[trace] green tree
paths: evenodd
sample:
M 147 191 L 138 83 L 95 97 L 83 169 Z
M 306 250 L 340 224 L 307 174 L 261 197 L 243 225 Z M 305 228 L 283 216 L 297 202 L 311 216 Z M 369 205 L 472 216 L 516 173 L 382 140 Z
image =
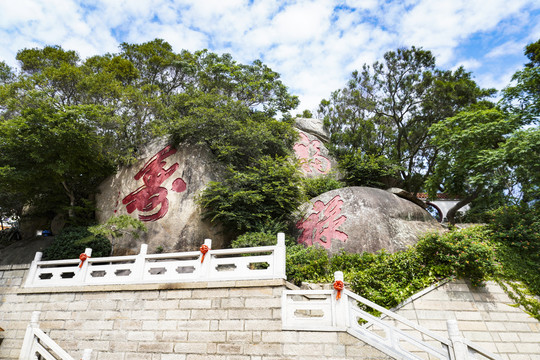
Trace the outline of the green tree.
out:
M 433 143 L 439 147 L 439 154 L 433 175 L 428 180 L 428 186 L 431 196 L 440 191 L 463 196 L 462 200 L 448 212 L 448 219 L 451 224 L 455 222 L 454 216 L 459 209 L 477 198 L 495 193 L 505 193 L 507 201 L 531 200 L 537 198 L 539 181 L 540 145 L 540 132 L 538 128 L 521 129 L 523 123 L 520 117 L 493 108 L 465 111 L 432 126 Z
M 333 92 L 329 100 L 323 100 L 320 105 L 319 113 L 330 133 L 330 148 L 342 164 L 345 157 L 358 153 L 357 157 L 370 156 L 376 158 L 383 156 L 388 160 L 389 168 L 399 169 L 394 175 L 405 189 L 414 193 L 422 188 L 426 175 L 431 173 L 438 150 L 430 142 L 429 126 L 455 114 L 466 106 L 492 94 L 494 90 L 480 89 L 472 79 L 471 74 L 460 68 L 454 72 L 435 69 L 435 59 L 431 52 L 414 47 L 384 53 L 384 61 L 375 63 L 371 66 L 364 64 L 362 71 L 354 71 L 347 87 Z M 345 165 L 346 171 L 351 169 Z
M 223 182 L 211 182 L 200 196 L 199 202 L 203 208 L 203 217 L 222 223 L 230 231 L 237 234 L 241 234 L 248 231 L 255 231 L 264 228 L 266 224 L 278 221 L 288 222 L 292 213 L 296 210 L 303 200 L 301 189 L 301 177 L 297 167 L 285 158 L 265 156 L 258 160 L 256 166 L 251 166 L 242 171 L 235 171 L 230 168 L 230 174 Z
M 540 39 L 537 42 L 527 45 L 525 49 L 525 55 L 529 58 L 530 62 L 526 64 L 524 68 L 516 72 L 512 78 L 512 84 L 504 89 L 501 104 L 506 110 L 520 116 L 523 122 L 528 124 L 532 123 L 537 125 L 539 120 L 540 112 Z
M 118 53 L 93 56 L 83 61 L 75 52 L 56 46 L 21 50 L 17 55 L 21 71 L 16 73 L 2 62 L 0 66 L 0 181 L 3 192 L 24 197 L 24 203 L 47 205 L 42 209 L 57 211 L 66 207 L 72 211 L 86 198 L 95 192 L 95 187 L 119 165 L 132 163 L 137 157 L 139 149 L 157 136 L 170 136 L 172 140 L 207 144 L 221 162 L 238 169 L 253 166 L 263 155 L 286 156 L 295 139 L 288 111 L 297 106 L 299 100 L 287 91 L 278 74 L 258 60 L 248 65 L 236 63 L 229 54 L 218 55 L 205 50 L 195 52 L 183 51 L 175 53 L 167 42 L 158 39 L 141 44 L 122 43 Z M 0 209 L 9 205 L 5 197 L 0 199 Z M 283 115 L 283 121 L 275 120 L 279 113 Z
M 74 217 L 74 208 L 80 201 L 95 192 L 96 187 L 103 178 L 113 172 L 114 166 L 105 155 L 100 138 L 95 129 L 87 123 L 87 119 L 96 115 L 91 107 L 67 107 L 60 111 L 56 110 L 47 98 L 36 98 L 33 106 L 22 110 L 20 115 L 0 122 L 0 152 L 3 156 L 0 160 L 0 185 L 6 194 L 16 194 L 25 199 L 25 203 L 39 205 L 44 210 L 60 210 L 67 204 L 70 217 Z

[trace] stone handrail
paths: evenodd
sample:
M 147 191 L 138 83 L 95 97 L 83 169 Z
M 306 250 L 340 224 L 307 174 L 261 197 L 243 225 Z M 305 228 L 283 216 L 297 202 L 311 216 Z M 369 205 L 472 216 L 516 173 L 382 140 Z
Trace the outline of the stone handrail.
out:
M 277 245 L 259 247 L 215 250 L 211 249 L 211 239 L 205 239 L 205 245 L 210 249 L 204 254 L 200 251 L 157 254 L 147 254 L 147 244 L 141 245 L 141 251 L 138 255 L 95 258 L 91 257 L 91 249 L 86 249 L 83 261 L 77 259 L 45 261 L 41 261 L 42 254 L 38 252 L 30 267 L 25 283 L 25 287 L 41 287 L 103 285 L 110 285 L 189 282 L 202 281 L 243 280 L 286 279 L 285 270 L 285 241 L 284 234 L 279 233 L 277 237 Z
M 385 353 L 397 359 L 418 359 L 431 358 L 449 360 L 460 360 L 475 359 L 474 353 L 482 355 L 482 359 L 499 360 L 499 357 L 460 337 L 456 322 L 451 320 L 447 323 L 450 339 L 445 338 L 413 322 L 362 297 L 344 289 L 340 291 L 334 290 L 285 290 L 282 296 L 282 326 L 284 330 L 335 331 L 345 331 Z M 373 309 L 384 315 L 384 319 L 373 315 L 366 311 L 366 307 Z M 336 280 L 344 281 L 342 272 L 336 272 Z
M 38 359 L 38 355 L 42 358 L 48 360 L 75 360 L 46 334 L 40 329 L 38 324 L 40 312 L 35 310 L 32 314 L 31 321 L 27 328 L 20 353 L 19 360 L 33 360 Z M 85 349 L 81 360 L 90 360 L 92 349 Z

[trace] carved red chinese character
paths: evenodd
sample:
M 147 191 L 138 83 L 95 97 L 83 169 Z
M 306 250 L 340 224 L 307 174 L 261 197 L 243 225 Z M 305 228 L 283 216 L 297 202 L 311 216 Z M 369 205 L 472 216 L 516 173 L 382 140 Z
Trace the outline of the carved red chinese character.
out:
M 169 202 L 167 198 L 168 192 L 166 188 L 161 186 L 168 178 L 172 176 L 179 166 L 176 162 L 168 168 L 166 168 L 167 163 L 165 159 L 177 152 L 175 148 L 167 146 L 152 157 L 134 177 L 135 181 L 142 179 L 144 184 L 124 198 L 122 202 L 126 207 L 129 214 L 136 210 L 147 214 L 139 214 L 140 221 L 155 221 L 165 216 L 168 211 Z M 172 183 L 171 190 L 178 192 L 182 192 L 186 190 L 186 184 L 183 179 L 177 178 Z
M 303 232 L 297 241 L 311 247 L 314 243 L 318 243 L 328 250 L 331 246 L 332 240 L 338 240 L 344 242 L 348 239 L 348 235 L 337 229 L 348 219 L 343 215 L 339 216 L 341 212 L 341 207 L 344 203 L 339 194 L 326 204 L 319 200 L 314 203 L 313 208 L 313 212 L 309 215 L 307 219 L 299 221 L 295 226 Z
M 317 140 L 310 141 L 308 137 L 304 133 L 300 132 L 300 136 L 301 140 L 295 144 L 293 148 L 297 156 L 301 161 L 301 165 L 304 172 L 307 174 L 317 173 L 322 174 L 327 174 L 331 168 L 330 160 L 325 157 L 321 154 L 320 142 Z

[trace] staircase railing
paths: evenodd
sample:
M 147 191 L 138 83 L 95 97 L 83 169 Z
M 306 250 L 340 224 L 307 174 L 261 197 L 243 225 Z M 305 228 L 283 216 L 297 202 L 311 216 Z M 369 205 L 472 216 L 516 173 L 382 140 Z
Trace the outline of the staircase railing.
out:
M 75 360 L 46 334 L 40 329 L 38 324 L 39 320 L 40 312 L 37 311 L 32 313 L 31 321 L 27 328 L 20 353 L 19 360 L 35 360 L 39 359 L 52 360 Z M 90 360 L 92 349 L 84 349 L 81 360 Z
M 206 239 L 200 251 L 183 252 L 159 254 L 147 254 L 147 244 L 142 244 L 139 255 L 95 258 L 91 257 L 91 249 L 86 249 L 79 259 L 41 261 L 42 254 L 37 252 L 29 270 L 25 283 L 25 287 L 73 286 L 119 284 L 167 283 L 200 281 L 286 279 L 285 270 L 285 236 L 280 232 L 277 236 L 277 245 L 260 247 L 211 250 L 211 239 Z
M 498 356 L 460 337 L 456 320 L 448 320 L 447 324 L 449 332 L 450 339 L 445 338 L 413 322 L 362 297 L 347 290 L 287 290 L 282 293 L 282 324 L 284 330 L 335 331 L 345 331 L 372 346 L 397 359 L 432 359 L 459 360 L 476 359 L 479 353 L 483 359 L 500 360 Z M 380 317 L 375 316 L 366 311 L 369 307 L 385 315 Z M 336 281 L 343 281 L 343 275 L 340 271 L 335 274 Z

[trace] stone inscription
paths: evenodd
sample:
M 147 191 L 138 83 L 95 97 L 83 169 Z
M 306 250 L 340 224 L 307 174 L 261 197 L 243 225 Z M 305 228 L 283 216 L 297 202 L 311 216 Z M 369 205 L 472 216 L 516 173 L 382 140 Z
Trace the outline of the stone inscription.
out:
M 166 159 L 178 151 L 174 148 L 168 145 L 152 157 L 134 177 L 135 180 L 142 180 L 144 184 L 123 198 L 122 202 L 126 207 L 127 212 L 130 214 L 136 210 L 140 212 L 138 216 L 141 221 L 156 221 L 162 218 L 167 214 L 169 206 L 168 193 L 167 188 L 161 186 L 165 181 L 175 173 L 179 166 L 176 162 L 166 169 L 167 163 Z M 185 191 L 187 187 L 185 181 L 179 177 L 172 182 L 171 190 L 177 192 L 181 192 Z
M 329 173 L 331 166 L 330 160 L 321 154 L 321 143 L 317 140 L 310 141 L 308 137 L 304 133 L 300 132 L 300 136 L 301 140 L 295 144 L 293 148 L 297 156 L 300 160 L 303 171 L 307 174 L 325 174 Z
M 313 204 L 312 213 L 304 220 L 299 221 L 295 226 L 303 231 L 297 241 L 308 246 L 318 243 L 326 249 L 331 247 L 332 240 L 338 240 L 344 242 L 348 239 L 348 235 L 337 229 L 348 219 L 343 215 L 340 216 L 342 206 L 344 202 L 338 194 L 326 204 L 319 200 Z

